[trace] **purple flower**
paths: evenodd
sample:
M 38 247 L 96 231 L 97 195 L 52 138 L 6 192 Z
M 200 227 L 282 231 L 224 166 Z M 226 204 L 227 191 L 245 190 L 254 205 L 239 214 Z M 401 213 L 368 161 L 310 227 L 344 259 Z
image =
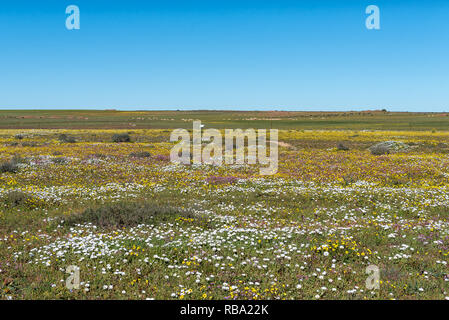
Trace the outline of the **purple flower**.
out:
M 231 176 L 222 177 L 220 176 L 211 176 L 206 179 L 206 181 L 207 183 L 216 185 L 221 184 L 231 184 L 235 183 L 239 180 L 237 177 Z

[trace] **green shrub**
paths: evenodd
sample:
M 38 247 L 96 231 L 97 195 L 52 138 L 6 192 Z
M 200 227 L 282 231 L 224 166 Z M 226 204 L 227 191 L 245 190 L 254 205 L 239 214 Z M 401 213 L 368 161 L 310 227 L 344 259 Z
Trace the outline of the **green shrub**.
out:
M 164 206 L 152 203 L 144 202 L 118 202 L 106 204 L 101 206 L 88 208 L 81 213 L 75 214 L 64 219 L 68 225 L 72 225 L 82 223 L 90 223 L 102 227 L 122 227 L 135 226 L 139 224 L 149 223 L 153 223 L 156 221 L 166 221 L 181 216 L 190 218 L 194 215 L 188 211 L 169 206 Z
M 129 142 L 131 141 L 130 136 L 128 133 L 122 133 L 118 134 L 114 134 L 112 137 L 112 141 L 117 143 L 124 142 Z
M 25 204 L 29 197 L 29 195 L 23 192 L 19 191 L 12 191 L 2 196 L 2 201 L 9 207 L 16 207 Z
M 26 141 L 21 143 L 22 147 L 36 147 L 41 146 L 38 142 L 34 141 Z
M 24 158 L 19 155 L 14 155 L 12 159 L 11 158 L 11 162 L 17 164 L 21 164 L 28 163 L 28 162 L 27 158 Z
M 58 140 L 63 143 L 75 143 L 76 141 L 76 139 L 74 137 L 66 135 L 67 134 L 61 134 L 58 136 Z
M 386 146 L 380 145 L 379 146 L 375 146 L 370 149 L 371 153 L 371 154 L 376 155 L 385 155 L 390 153 L 390 148 Z
M 152 155 L 148 152 L 144 151 L 142 152 L 134 152 L 130 153 L 130 157 L 142 158 L 146 158 L 151 156 Z
M 28 209 L 32 209 L 40 207 L 45 207 L 46 205 L 45 201 L 39 198 L 34 197 L 34 196 L 21 191 L 11 191 L 6 194 L 2 196 L 1 200 L 3 204 L 10 208 L 15 207 L 24 206 L 28 208 Z
M 52 158 L 51 161 L 55 164 L 66 164 L 68 162 L 67 158 L 63 157 L 54 157 L 56 158 Z
M 344 151 L 348 151 L 349 149 L 349 147 L 348 147 L 342 143 L 341 142 L 337 144 L 337 150 Z
M 0 164 L 0 173 L 15 173 L 18 171 L 18 167 L 16 161 L 12 161 L 14 160 L 10 161 L 6 161 Z

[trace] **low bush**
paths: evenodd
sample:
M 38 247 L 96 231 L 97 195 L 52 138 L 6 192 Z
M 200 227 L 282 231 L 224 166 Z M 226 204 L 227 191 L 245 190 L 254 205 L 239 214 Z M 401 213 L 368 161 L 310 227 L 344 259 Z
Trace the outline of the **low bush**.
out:
M 390 153 L 390 151 L 389 147 L 381 145 L 379 145 L 370 148 L 371 154 L 376 155 L 385 155 Z
M 348 151 L 349 149 L 349 147 L 348 147 L 342 143 L 341 142 L 337 144 L 337 150 L 344 151 Z
M 1 197 L 1 201 L 6 207 L 11 208 L 23 206 L 29 209 L 34 209 L 40 207 L 45 207 L 46 205 L 45 201 L 39 198 L 34 197 L 34 196 L 24 192 L 20 191 L 10 191 Z
M 96 207 L 91 207 L 78 214 L 74 214 L 64 219 L 68 225 L 72 225 L 82 223 L 91 223 L 100 227 L 110 227 L 114 228 L 119 227 L 127 227 L 147 223 L 153 223 L 156 221 L 165 221 L 179 217 L 193 218 L 193 214 L 189 211 L 174 207 L 145 202 L 129 202 L 124 201 L 120 202 L 111 203 Z
M 374 156 L 375 155 L 385 155 L 394 152 L 405 152 L 409 150 L 410 149 L 410 145 L 403 143 L 405 142 L 397 141 L 385 141 L 376 144 L 368 148 Z
M 13 161 L 7 161 L 0 163 L 0 173 L 16 173 L 18 170 L 18 166 L 16 161 L 12 160 Z
M 35 141 L 26 141 L 21 143 L 22 147 L 38 147 L 42 145 Z
M 52 158 L 51 161 L 55 164 L 66 164 L 68 162 L 67 158 L 63 157 L 54 157 L 56 158 Z
M 73 137 L 65 134 L 61 134 L 58 136 L 58 140 L 63 143 L 75 143 L 76 141 L 77 140 Z
M 15 207 L 19 206 L 24 205 L 29 198 L 29 195 L 23 192 L 19 191 L 12 191 L 2 196 L 2 202 L 7 205 L 5 206 L 11 207 Z
M 128 133 L 122 133 L 118 134 L 114 134 L 112 137 L 112 141 L 117 143 L 124 142 L 129 142 L 131 141 L 130 136 Z
M 148 152 L 144 151 L 142 152 L 134 152 L 130 153 L 129 157 L 142 158 L 146 158 L 151 156 L 152 155 Z

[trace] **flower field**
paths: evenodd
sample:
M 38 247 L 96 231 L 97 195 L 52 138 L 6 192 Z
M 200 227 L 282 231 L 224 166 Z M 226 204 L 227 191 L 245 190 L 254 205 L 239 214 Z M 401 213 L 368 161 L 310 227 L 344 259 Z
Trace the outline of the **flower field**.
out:
M 0 249 L 0 299 L 445 299 L 449 299 L 449 146 L 449 131 L 319 130 L 279 130 L 279 171 L 273 176 L 260 176 L 258 167 L 253 165 L 177 165 L 170 162 L 170 129 L 0 129 Z M 373 155 L 367 148 L 382 141 L 398 141 L 408 145 L 407 149 L 382 155 Z M 366 267 L 376 265 L 380 271 L 380 289 L 366 288 Z M 72 290 L 66 287 L 68 266 L 79 267 L 80 287 Z M 128 134 L 131 142 L 114 142 L 115 134 Z M 348 148 L 337 148 L 341 142 Z

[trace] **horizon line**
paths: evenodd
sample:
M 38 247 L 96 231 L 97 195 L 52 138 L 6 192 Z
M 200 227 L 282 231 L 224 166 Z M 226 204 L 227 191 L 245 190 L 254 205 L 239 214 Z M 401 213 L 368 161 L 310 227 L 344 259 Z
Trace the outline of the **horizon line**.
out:
M 63 108 L 59 109 L 55 108 L 20 108 L 6 109 L 0 107 L 0 112 L 3 111 L 85 111 L 128 112 L 162 112 L 166 111 L 179 112 L 199 112 L 203 111 L 212 112 L 293 112 L 324 113 L 338 113 L 361 112 L 397 113 L 415 113 L 430 114 L 449 113 L 449 111 L 405 111 L 382 109 L 362 109 L 332 110 L 328 110 L 324 109 L 320 110 L 306 110 L 266 109 L 234 109 L 222 108 L 205 109 L 201 108 L 197 109 L 172 108 L 166 109 L 146 109 L 106 108 L 67 108 Z

